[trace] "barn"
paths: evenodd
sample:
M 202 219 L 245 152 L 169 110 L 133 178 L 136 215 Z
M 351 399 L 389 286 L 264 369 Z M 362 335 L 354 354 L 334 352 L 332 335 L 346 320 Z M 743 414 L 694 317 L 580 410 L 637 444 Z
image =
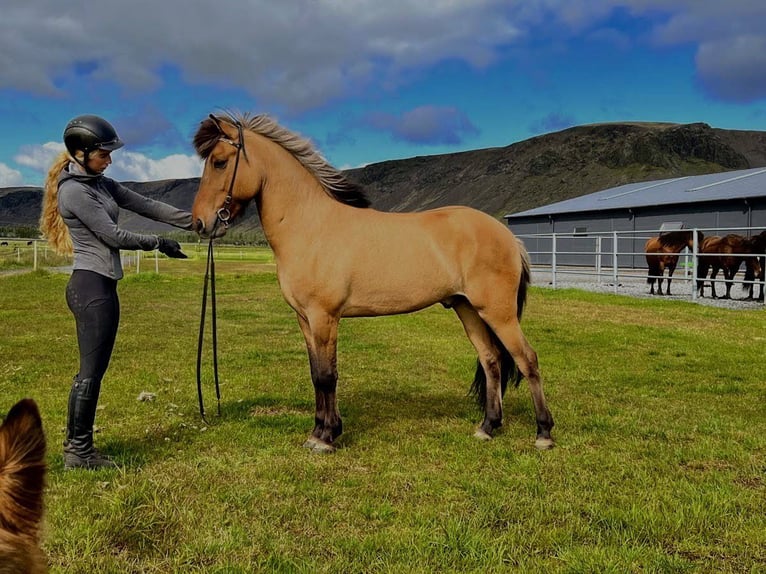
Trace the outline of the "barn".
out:
M 675 229 L 700 229 L 707 234 L 739 233 L 747 236 L 751 229 L 766 228 L 766 168 L 749 169 L 628 184 L 525 211 L 504 216 L 510 229 L 523 240 L 535 264 L 551 264 L 552 251 L 558 251 L 557 264 L 590 264 L 594 259 L 581 253 L 594 251 L 589 246 L 594 244 L 594 238 L 602 238 L 601 251 L 605 260 L 610 258 L 613 251 L 619 252 L 619 266 L 644 267 L 643 245 L 647 237 L 660 231 Z

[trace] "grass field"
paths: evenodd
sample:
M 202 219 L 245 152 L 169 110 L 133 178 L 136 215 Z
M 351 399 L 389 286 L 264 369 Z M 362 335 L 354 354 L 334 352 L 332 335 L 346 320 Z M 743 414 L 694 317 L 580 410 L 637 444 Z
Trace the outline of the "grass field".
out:
M 66 274 L 39 272 L 0 277 L 0 412 L 29 395 L 41 406 L 50 447 L 44 544 L 53 572 L 735 572 L 766 572 L 766 377 L 763 366 L 766 332 L 764 311 L 729 311 L 680 302 L 628 298 L 569 290 L 532 289 L 522 326 L 539 356 L 548 402 L 556 422 L 554 451 L 534 450 L 534 415 L 526 383 L 505 395 L 505 426 L 495 440 L 483 444 L 471 436 L 482 415 L 467 396 L 476 358 L 454 314 L 437 306 L 412 315 L 342 321 L 339 346 L 339 402 L 345 429 L 337 454 L 314 455 L 300 447 L 313 425 L 314 401 L 303 340 L 293 313 L 282 300 L 268 251 L 230 252 L 218 261 L 218 335 L 223 415 L 216 416 L 208 344 L 205 393 L 210 425 L 203 424 L 196 409 L 195 365 L 204 253 L 185 261 L 160 260 L 160 273 L 128 274 L 120 284 L 122 319 L 115 352 L 104 383 L 97 419 L 97 445 L 120 464 L 120 471 L 64 472 L 61 457 L 66 400 L 78 364 L 73 320 L 64 301 Z M 142 391 L 156 394 L 154 401 L 137 401 Z

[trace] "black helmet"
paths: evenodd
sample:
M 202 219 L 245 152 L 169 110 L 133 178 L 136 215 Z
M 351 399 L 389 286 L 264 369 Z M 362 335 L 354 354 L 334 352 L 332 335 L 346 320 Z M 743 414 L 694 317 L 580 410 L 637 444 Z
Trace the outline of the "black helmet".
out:
M 85 152 L 86 160 L 91 151 L 98 149 L 113 151 L 120 148 L 124 145 L 111 124 L 102 118 L 94 115 L 81 115 L 69 121 L 64 131 L 63 138 L 67 151 L 74 157 L 75 152 L 79 150 Z

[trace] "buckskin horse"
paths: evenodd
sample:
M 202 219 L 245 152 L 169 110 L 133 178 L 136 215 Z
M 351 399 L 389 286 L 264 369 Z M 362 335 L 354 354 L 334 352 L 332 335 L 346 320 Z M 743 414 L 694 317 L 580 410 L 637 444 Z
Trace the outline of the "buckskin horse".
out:
M 729 234 L 723 237 L 717 236 L 711 236 L 704 239 L 699 249 L 697 271 L 697 287 L 700 298 L 704 296 L 704 286 L 708 271 L 710 271 L 710 280 L 711 294 L 713 298 L 718 298 L 715 286 L 715 279 L 719 271 L 723 271 L 725 282 L 725 295 L 721 298 L 730 299 L 733 280 L 743 262 L 749 270 L 745 273 L 753 278 L 761 276 L 760 259 L 755 255 L 759 253 L 759 239 L 752 237 L 747 238 L 737 234 Z
M 666 294 L 670 295 L 671 280 L 679 259 L 678 253 L 687 247 L 692 251 L 694 238 L 692 230 L 681 230 L 663 233 L 646 241 L 644 248 L 648 269 L 647 282 L 650 286 L 650 294 L 655 294 L 654 285 L 656 280 L 658 286 L 657 295 L 663 295 L 662 286 L 665 268 L 668 272 Z M 705 236 L 697 230 L 697 241 L 699 245 Z
M 552 448 L 551 430 L 554 424 L 545 399 L 536 355 L 519 326 L 530 277 L 529 257 L 522 243 L 500 221 L 475 209 L 453 206 L 416 213 L 386 213 L 371 208 L 363 190 L 329 165 L 307 140 L 284 128 L 266 115 L 228 114 L 211 115 L 200 124 L 194 138 L 195 151 L 206 161 L 192 209 L 195 228 L 201 237 L 222 237 L 229 222 L 236 219 L 250 201 L 255 202 L 266 237 L 274 253 L 278 282 L 285 299 L 295 312 L 306 343 L 316 403 L 315 425 L 304 446 L 316 452 L 333 452 L 343 427 L 336 396 L 338 374 L 336 364 L 338 325 L 341 317 L 363 317 L 410 313 L 438 303 L 455 310 L 479 356 L 472 389 L 484 411 L 484 419 L 474 435 L 487 440 L 502 423 L 502 399 L 509 380 L 528 379 L 537 422 L 536 448 Z

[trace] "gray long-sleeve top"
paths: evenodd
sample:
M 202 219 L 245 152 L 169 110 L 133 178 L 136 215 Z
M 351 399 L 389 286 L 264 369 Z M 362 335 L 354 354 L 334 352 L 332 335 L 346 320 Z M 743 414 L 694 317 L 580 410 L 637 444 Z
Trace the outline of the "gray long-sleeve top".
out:
M 116 280 L 122 279 L 123 275 L 119 249 L 131 249 L 152 250 L 158 247 L 158 236 L 135 233 L 117 227 L 120 207 L 143 216 L 187 230 L 191 230 L 192 222 L 191 213 L 143 196 L 105 176 L 84 174 L 79 166 L 71 164 L 61 172 L 58 181 L 58 209 L 70 232 L 74 250 L 74 268 L 92 271 Z

